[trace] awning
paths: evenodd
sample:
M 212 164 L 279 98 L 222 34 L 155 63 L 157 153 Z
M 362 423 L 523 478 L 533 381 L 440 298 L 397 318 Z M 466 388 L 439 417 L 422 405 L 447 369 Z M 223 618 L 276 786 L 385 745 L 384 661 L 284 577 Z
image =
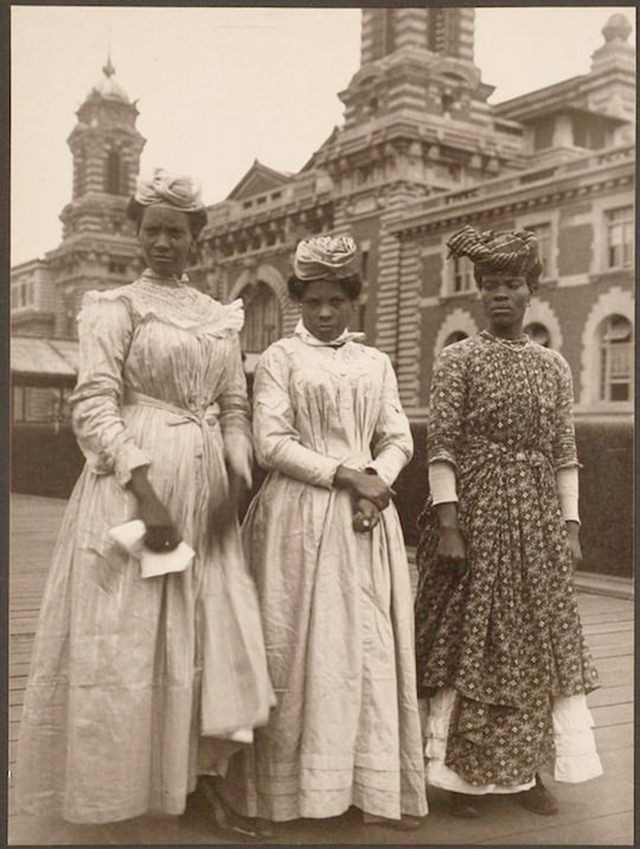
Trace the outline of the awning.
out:
M 62 380 L 75 380 L 77 373 L 78 347 L 77 341 L 21 336 L 15 336 L 11 337 L 10 350 L 11 370 L 12 376 L 48 378 L 58 378 Z

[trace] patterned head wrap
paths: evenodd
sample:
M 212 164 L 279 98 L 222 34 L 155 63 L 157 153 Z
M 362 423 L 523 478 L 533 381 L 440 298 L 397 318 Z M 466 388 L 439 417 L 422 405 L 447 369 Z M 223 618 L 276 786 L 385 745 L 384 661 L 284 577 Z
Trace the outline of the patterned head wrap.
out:
M 356 245 L 352 238 L 345 236 L 334 237 L 325 235 L 302 240 L 297 247 L 294 260 L 294 274 L 300 280 L 309 281 L 332 277 L 339 278 L 348 276 L 356 272 L 355 263 Z
M 479 233 L 469 225 L 465 225 L 447 240 L 450 258 L 466 256 L 471 260 L 478 271 L 499 273 L 504 272 L 526 277 L 528 285 L 533 288 L 542 270 L 542 265 L 539 259 L 537 239 L 534 233 L 529 231 L 516 231 L 499 232 L 490 230 Z M 530 282 L 535 278 L 535 283 Z
M 204 209 L 199 190 L 190 177 L 172 174 L 161 168 L 156 168 L 151 179 L 138 179 L 134 200 L 143 206 L 148 206 L 161 204 L 168 205 L 185 212 L 194 212 Z

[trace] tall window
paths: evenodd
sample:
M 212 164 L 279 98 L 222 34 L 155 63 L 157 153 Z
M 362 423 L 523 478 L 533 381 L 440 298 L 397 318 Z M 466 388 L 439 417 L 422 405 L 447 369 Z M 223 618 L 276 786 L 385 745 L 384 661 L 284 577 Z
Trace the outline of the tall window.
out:
M 538 224 L 525 226 L 525 230 L 535 233 L 538 243 L 538 250 L 539 256 L 543 269 L 541 275 L 541 279 L 545 279 L 551 277 L 552 235 L 551 224 L 548 222 Z
M 366 303 L 359 302 L 357 309 L 357 317 L 356 330 L 363 332 L 365 331 L 366 317 Z
M 630 267 L 633 260 L 633 206 L 626 206 L 606 212 L 607 236 L 607 268 L 613 268 Z
M 535 342 L 544 347 L 550 347 L 550 342 L 551 340 L 550 333 L 547 327 L 541 323 L 537 322 L 532 322 L 524 327 L 524 332 Z
M 110 150 L 107 155 L 105 170 L 105 191 L 110 194 L 117 195 L 122 194 L 122 167 L 121 158 L 119 152 L 114 150 Z
M 548 119 L 543 119 L 543 121 L 535 124 L 533 130 L 533 147 L 534 151 L 537 151 L 548 148 L 552 145 L 553 141 L 554 130 L 553 123 Z
M 632 325 L 628 319 L 620 315 L 611 315 L 601 325 L 600 350 L 600 401 L 631 401 L 632 366 L 633 362 Z
M 263 282 L 258 282 L 257 284 L 246 287 L 242 293 L 245 309 L 245 323 L 241 335 L 242 350 L 247 353 L 261 353 L 273 342 L 279 338 L 281 325 L 279 304 L 273 290 Z
M 369 263 L 369 248 L 363 248 L 361 252 L 360 266 L 360 270 L 363 281 L 367 280 L 368 267 Z
M 384 19 L 383 30 L 383 56 L 393 52 L 395 48 L 395 37 L 394 14 L 394 9 L 385 9 L 383 12 Z
M 27 306 L 35 304 L 36 298 L 36 293 L 34 281 L 23 281 L 16 284 L 11 287 L 11 306 L 13 309 Z
M 473 270 L 473 264 L 465 257 L 461 257 L 453 259 L 451 271 L 451 283 L 450 292 L 454 294 L 463 293 L 473 290 L 474 283 Z

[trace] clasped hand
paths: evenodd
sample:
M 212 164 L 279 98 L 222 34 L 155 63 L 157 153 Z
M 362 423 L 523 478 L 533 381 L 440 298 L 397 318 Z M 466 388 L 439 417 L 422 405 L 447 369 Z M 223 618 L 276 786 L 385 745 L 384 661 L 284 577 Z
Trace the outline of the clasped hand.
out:
M 377 525 L 380 519 L 380 512 L 386 508 L 394 492 L 377 474 L 368 474 L 359 470 L 344 466 L 339 466 L 334 477 L 334 483 L 336 487 L 348 490 L 352 497 L 354 507 L 353 518 L 353 528 L 358 532 L 367 532 Z
M 371 475 L 356 469 L 344 466 L 339 466 L 334 477 L 334 483 L 336 487 L 346 489 L 350 492 L 354 500 L 365 499 L 373 503 L 378 510 L 385 510 L 394 492 L 378 475 Z
M 380 520 L 380 512 L 373 502 L 367 499 L 361 498 L 354 501 L 354 508 L 352 525 L 355 531 L 361 533 L 369 532 L 377 525 Z

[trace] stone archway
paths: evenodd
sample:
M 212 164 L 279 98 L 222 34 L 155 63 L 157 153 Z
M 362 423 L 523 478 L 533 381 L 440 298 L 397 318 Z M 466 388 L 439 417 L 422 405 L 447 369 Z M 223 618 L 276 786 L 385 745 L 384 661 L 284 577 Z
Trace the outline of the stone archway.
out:
M 563 338 L 560 323 L 555 312 L 549 303 L 540 299 L 539 297 L 533 296 L 525 314 L 524 324 L 527 326 L 535 323 L 543 325 L 549 331 L 549 347 L 560 352 L 563 344 Z
M 476 322 L 472 315 L 466 310 L 460 307 L 456 307 L 445 319 L 438 330 L 433 350 L 433 357 L 436 358 L 443 348 L 448 337 L 453 333 L 458 331 L 464 333 L 468 336 L 474 336 L 478 331 L 478 327 Z
M 598 331 L 605 319 L 612 315 L 620 315 L 627 319 L 634 327 L 634 309 L 632 293 L 618 286 L 614 286 L 606 292 L 603 292 L 593 306 L 586 321 L 582 337 L 582 354 L 580 392 L 580 404 L 585 405 L 594 404 L 599 402 L 598 388 L 600 340 Z

